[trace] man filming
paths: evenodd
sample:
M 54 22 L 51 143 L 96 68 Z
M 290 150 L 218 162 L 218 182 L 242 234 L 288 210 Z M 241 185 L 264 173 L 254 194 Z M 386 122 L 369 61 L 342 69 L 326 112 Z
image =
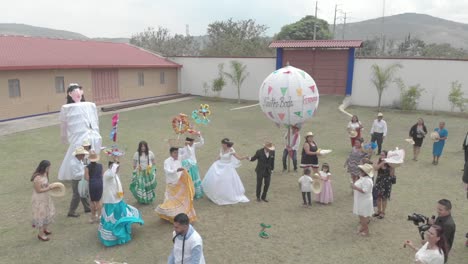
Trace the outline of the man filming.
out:
M 443 233 L 446 239 L 447 243 L 448 251 L 452 248 L 456 227 L 455 223 L 451 215 L 451 211 L 452 207 L 450 200 L 444 199 L 438 200 L 437 209 L 437 213 L 438 215 L 436 219 L 429 219 L 428 222 L 430 225 L 434 224 L 442 227 Z

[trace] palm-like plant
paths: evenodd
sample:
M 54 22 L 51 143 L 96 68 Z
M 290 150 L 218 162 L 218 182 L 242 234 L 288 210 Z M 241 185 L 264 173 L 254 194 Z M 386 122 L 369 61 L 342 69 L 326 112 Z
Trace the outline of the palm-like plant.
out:
M 235 60 L 230 62 L 231 69 L 231 73 L 225 72 L 224 73 L 225 76 L 230 79 L 233 84 L 236 85 L 238 94 L 238 103 L 240 103 L 240 89 L 244 80 L 248 77 L 249 73 L 247 72 L 246 71 L 247 66 L 242 64 L 241 62 Z
M 375 64 L 372 67 L 373 76 L 372 77 L 372 82 L 376 88 L 378 93 L 378 108 L 379 112 L 381 109 L 381 100 L 383 92 L 393 80 L 394 75 L 397 70 L 403 67 L 402 66 L 401 64 L 392 64 L 386 67 L 387 68 L 381 68 L 379 65 Z

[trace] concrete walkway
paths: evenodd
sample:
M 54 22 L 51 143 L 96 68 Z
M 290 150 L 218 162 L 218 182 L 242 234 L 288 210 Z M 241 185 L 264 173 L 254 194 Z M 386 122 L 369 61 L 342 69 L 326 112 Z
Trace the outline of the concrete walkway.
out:
M 59 124 L 59 113 L 53 113 L 34 117 L 24 118 L 10 121 L 0 122 L 0 136 L 3 136 L 29 130 L 50 126 L 57 125 Z M 183 101 L 190 100 L 197 97 L 193 96 L 189 96 L 191 97 L 186 97 L 157 103 L 153 103 L 145 105 L 139 106 L 118 110 L 119 111 L 101 112 L 99 110 L 99 116 L 111 115 L 115 113 L 120 113 L 137 109 L 167 104 Z

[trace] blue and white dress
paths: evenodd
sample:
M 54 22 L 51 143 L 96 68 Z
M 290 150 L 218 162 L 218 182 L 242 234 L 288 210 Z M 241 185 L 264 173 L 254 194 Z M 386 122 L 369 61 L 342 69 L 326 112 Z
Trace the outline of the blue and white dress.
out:
M 116 172 L 119 165 L 115 164 L 103 174 L 103 194 L 102 199 L 103 205 L 98 233 L 98 236 L 101 242 L 106 246 L 113 246 L 128 243 L 131 239 L 131 225 L 137 223 L 143 226 L 144 222 L 139 211 L 135 207 L 128 205 L 122 200 L 123 192 L 119 177 Z

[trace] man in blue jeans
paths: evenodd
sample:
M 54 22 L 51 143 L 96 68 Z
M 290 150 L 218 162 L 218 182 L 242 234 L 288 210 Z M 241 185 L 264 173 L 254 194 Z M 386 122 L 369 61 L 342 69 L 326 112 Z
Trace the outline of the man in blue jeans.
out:
M 297 149 L 298 151 L 300 145 L 300 141 L 299 128 L 296 126 L 292 126 L 291 129 L 286 132 L 284 136 L 285 144 L 285 149 L 284 149 L 282 158 L 283 164 L 283 171 L 284 173 L 287 169 L 287 164 L 286 162 L 289 155 L 293 161 L 294 170 L 296 173 L 297 169 Z

